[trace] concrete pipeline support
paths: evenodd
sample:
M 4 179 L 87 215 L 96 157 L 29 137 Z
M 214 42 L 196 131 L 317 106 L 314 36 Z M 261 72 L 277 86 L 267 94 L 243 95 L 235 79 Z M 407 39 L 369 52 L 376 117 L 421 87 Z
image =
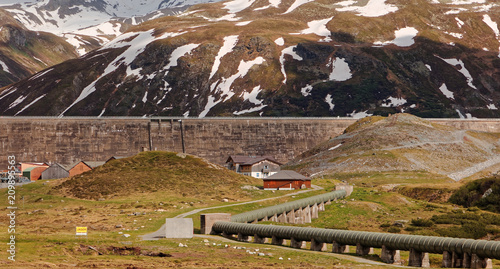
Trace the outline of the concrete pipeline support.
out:
M 325 250 L 322 244 L 333 243 L 332 252 L 343 252 L 348 245 L 357 246 L 357 253 L 364 255 L 368 254 L 370 248 L 382 248 L 383 260 L 388 263 L 398 262 L 399 251 L 410 251 L 410 266 L 429 267 L 428 253 L 443 254 L 443 266 L 457 265 L 459 258 L 452 260 L 454 264 L 450 264 L 450 256 L 462 257 L 461 264 L 463 268 L 490 268 L 492 259 L 500 259 L 500 241 L 493 241 L 427 236 L 392 234 L 369 232 L 299 227 L 223 222 L 216 222 L 212 228 L 213 233 L 251 235 L 257 235 L 261 238 L 273 238 L 274 244 L 283 244 L 286 239 L 293 240 L 294 242 L 307 241 L 311 242 L 315 250 Z

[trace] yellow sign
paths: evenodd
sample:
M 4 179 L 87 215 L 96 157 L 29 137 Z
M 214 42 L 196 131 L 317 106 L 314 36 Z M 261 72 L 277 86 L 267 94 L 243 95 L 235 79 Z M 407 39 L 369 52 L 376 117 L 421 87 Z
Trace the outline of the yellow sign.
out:
M 76 235 L 87 235 L 87 227 L 76 227 Z

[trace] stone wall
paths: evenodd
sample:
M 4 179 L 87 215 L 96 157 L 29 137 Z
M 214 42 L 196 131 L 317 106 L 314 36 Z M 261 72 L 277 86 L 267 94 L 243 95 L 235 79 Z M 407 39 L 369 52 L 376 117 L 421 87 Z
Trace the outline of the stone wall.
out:
M 350 118 L 216 118 L 194 119 L 169 118 L 80 118 L 76 117 L 64 118 L 0 118 L 0 169 L 7 168 L 7 156 L 14 155 L 18 162 L 57 162 L 68 165 L 81 160 L 92 161 L 103 161 L 112 156 L 132 156 L 144 150 L 161 150 L 182 152 L 182 138 L 184 138 L 184 146 L 186 153 L 203 157 L 214 163 L 223 164 L 229 155 L 235 154 L 252 155 L 273 155 L 278 161 L 285 163 L 301 153 L 312 148 L 319 143 L 342 133 L 346 127 L 356 121 Z M 475 120 L 437 119 L 433 122 L 454 126 L 458 128 L 494 132 L 500 132 L 500 120 Z

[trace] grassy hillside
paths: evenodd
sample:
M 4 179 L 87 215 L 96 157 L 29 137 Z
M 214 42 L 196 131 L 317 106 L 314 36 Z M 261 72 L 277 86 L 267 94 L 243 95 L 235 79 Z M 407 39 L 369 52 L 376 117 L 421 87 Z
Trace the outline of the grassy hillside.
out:
M 245 196 L 244 192 L 239 194 L 242 185 L 261 185 L 262 181 L 251 177 L 243 176 L 219 166 L 210 163 L 203 159 L 194 156 L 179 154 L 171 152 L 144 152 L 132 157 L 114 160 L 102 166 L 81 175 L 74 176 L 54 188 L 60 192 L 68 196 L 84 199 L 94 199 L 119 197 L 137 193 L 147 193 L 151 194 L 159 191 L 163 191 L 172 195 L 184 197 L 191 197 L 195 195 L 199 198 L 219 198 L 223 196 Z
M 500 179 L 498 175 L 497 176 L 476 180 L 468 183 L 463 186 L 452 195 L 449 200 L 450 202 L 466 207 L 476 207 L 493 212 L 500 213 Z

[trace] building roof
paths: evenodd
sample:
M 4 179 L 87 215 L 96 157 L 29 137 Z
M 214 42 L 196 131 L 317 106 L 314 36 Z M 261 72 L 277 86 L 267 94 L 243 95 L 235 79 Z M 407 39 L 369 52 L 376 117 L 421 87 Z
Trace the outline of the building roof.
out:
M 112 156 L 107 160 L 104 162 L 106 163 L 112 160 L 126 158 L 125 156 Z
M 236 163 L 242 165 L 252 165 L 259 162 L 266 160 L 273 162 L 279 165 L 281 165 L 281 163 L 280 163 L 273 158 L 275 157 L 269 156 L 252 156 L 236 155 L 232 155 L 227 159 L 226 163 L 230 162 L 231 159 L 234 163 Z
M 70 170 L 74 168 L 74 167 L 80 163 L 83 163 L 92 169 L 102 165 L 106 163 L 107 162 L 101 161 L 80 161 L 71 166 L 71 169 L 68 170 Z
M 58 163 L 54 163 L 48 168 L 59 167 L 63 169 L 63 170 L 68 171 L 68 168 Z
M 268 177 L 264 178 L 264 180 L 303 180 L 301 181 L 311 180 L 311 178 L 304 176 L 294 171 L 290 170 L 282 170 Z

